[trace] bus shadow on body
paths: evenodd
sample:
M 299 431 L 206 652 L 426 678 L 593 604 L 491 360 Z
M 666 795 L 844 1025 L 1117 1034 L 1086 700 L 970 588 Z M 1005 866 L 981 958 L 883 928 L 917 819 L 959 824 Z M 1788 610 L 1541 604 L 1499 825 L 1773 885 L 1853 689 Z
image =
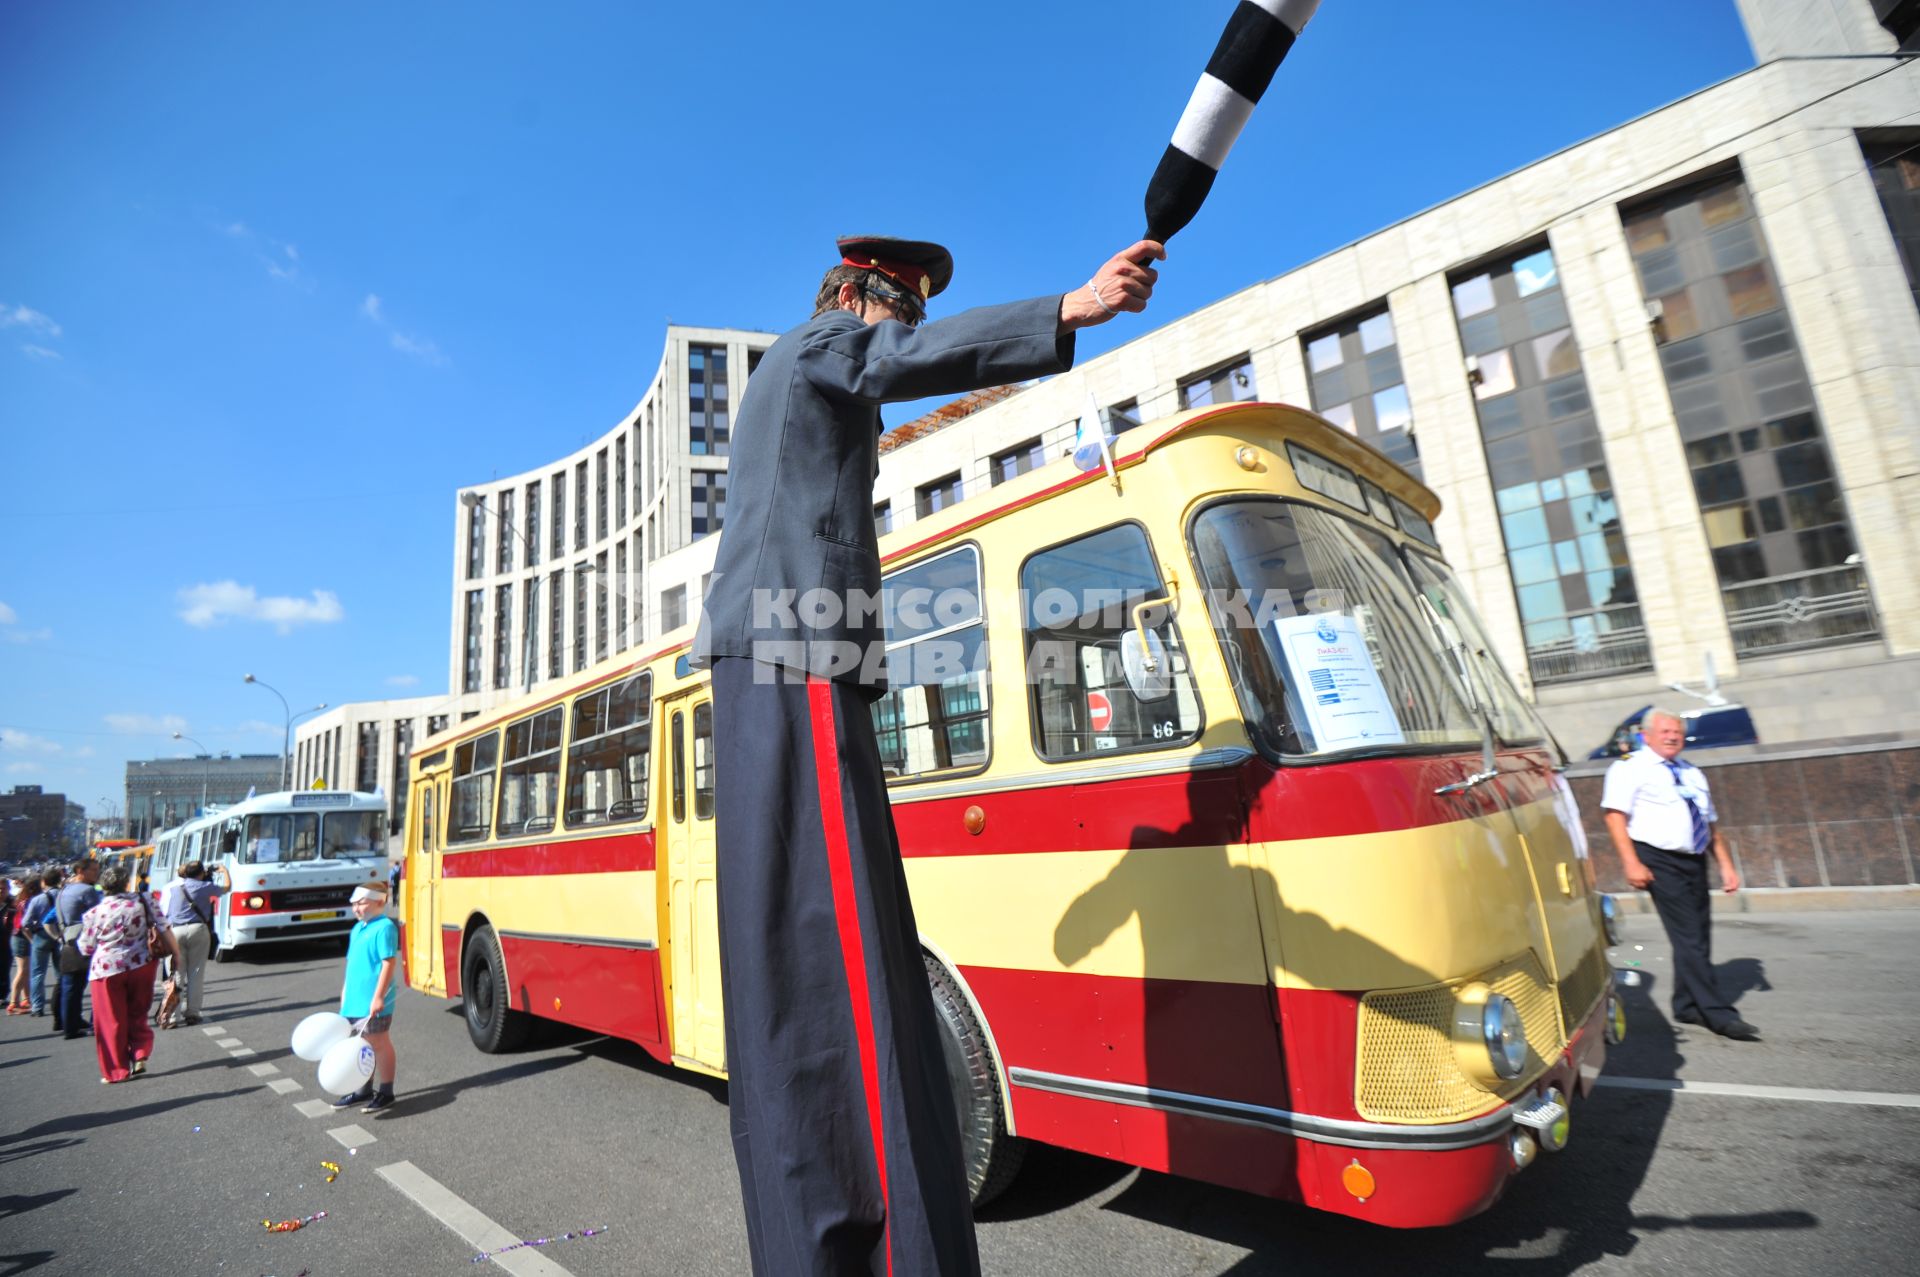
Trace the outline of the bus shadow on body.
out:
M 1477 1216 L 1444 1228 L 1402 1230 L 1183 1177 L 1223 1163 L 1217 1122 L 1156 1112 L 1169 1175 L 1145 1169 L 1101 1209 L 1213 1239 L 1248 1252 L 1228 1273 L 1352 1272 L 1356 1253 L 1383 1271 L 1483 1271 L 1491 1267 L 1560 1274 L 1634 1250 L 1642 1233 L 1678 1228 L 1775 1230 L 1817 1228 L 1818 1219 L 1800 1210 L 1776 1210 L 1724 1216 L 1635 1215 L 1632 1204 L 1648 1174 L 1673 1104 L 1671 1092 L 1600 1089 L 1574 1106 L 1573 1139 L 1563 1152 L 1539 1154 L 1532 1165 L 1509 1180 L 1503 1197 Z M 1196 945 L 1210 945 L 1218 937 L 1196 934 L 1195 910 L 1169 889 L 1164 849 L 1179 848 L 1180 873 L 1206 880 L 1235 872 L 1246 876 L 1245 906 L 1257 928 L 1261 900 L 1281 922 L 1281 951 L 1336 944 L 1374 970 L 1404 977 L 1375 987 L 1414 987 L 1439 980 L 1373 941 L 1315 914 L 1290 910 L 1280 886 L 1264 868 L 1230 865 L 1226 845 L 1249 840 L 1248 830 L 1222 826 L 1220 773 L 1193 773 L 1187 782 L 1184 820 L 1174 826 L 1137 826 L 1124 854 L 1105 878 L 1072 902 L 1055 931 L 1055 954 L 1069 970 L 1136 919 L 1144 971 L 1158 974 L 1194 970 Z M 1111 999 L 1100 1012 L 1110 1051 L 1126 1041 L 1137 1044 L 1148 1088 L 1195 1093 L 1196 1059 L 1210 1042 L 1196 1035 L 1188 980 L 1144 979 L 1135 1022 L 1118 1024 Z M 1643 973 L 1638 985 L 1622 988 L 1630 1021 L 1627 1041 L 1611 1050 L 1608 1073 L 1675 1078 L 1683 1061 L 1674 1028 L 1652 1003 L 1652 981 Z M 1118 1162 L 1112 1178 L 1073 1167 L 1074 1154 L 1058 1155 L 1071 1171 L 1045 1187 L 1044 1198 L 1061 1207 L 1091 1198 L 1128 1173 Z M 1286 1075 L 1280 1026 L 1269 1012 L 1264 1026 L 1275 1076 L 1264 1097 L 1234 1092 L 1226 1096 L 1294 1110 L 1295 1080 Z M 1013 1219 L 1028 1190 L 1020 1184 L 987 1217 Z M 1128 1148 L 1128 1159 L 1152 1164 L 1157 1150 Z M 1220 917 L 1217 926 L 1230 929 L 1238 920 Z

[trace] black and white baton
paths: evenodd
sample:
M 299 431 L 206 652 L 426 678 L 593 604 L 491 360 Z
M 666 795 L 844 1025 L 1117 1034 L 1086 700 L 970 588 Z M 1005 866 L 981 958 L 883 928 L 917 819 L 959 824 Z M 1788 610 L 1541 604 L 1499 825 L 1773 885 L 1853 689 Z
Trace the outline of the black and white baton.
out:
M 1207 196 L 1220 167 L 1279 66 L 1318 7 L 1319 0 L 1240 0 L 1190 99 L 1167 148 L 1148 185 L 1145 197 L 1146 238 L 1162 243 L 1188 224 Z

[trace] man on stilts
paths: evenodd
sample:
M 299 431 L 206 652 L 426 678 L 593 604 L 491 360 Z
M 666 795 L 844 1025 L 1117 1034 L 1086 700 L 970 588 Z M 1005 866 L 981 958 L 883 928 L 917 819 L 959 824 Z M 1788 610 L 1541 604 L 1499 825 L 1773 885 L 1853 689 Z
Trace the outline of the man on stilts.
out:
M 813 318 L 777 340 L 753 374 L 734 425 L 728 515 L 694 653 L 712 672 L 718 793 L 718 899 L 732 1130 L 756 1274 L 977 1274 L 978 1264 L 958 1128 L 868 706 L 885 691 L 879 557 L 871 509 L 883 404 L 986 388 L 1065 370 L 1073 363 L 1075 330 L 1146 307 L 1162 246 L 1144 239 L 1106 261 L 1088 283 L 1065 294 L 973 310 L 923 326 L 926 305 L 952 278 L 952 257 L 937 244 L 865 236 L 839 240 L 841 260 L 824 278 Z

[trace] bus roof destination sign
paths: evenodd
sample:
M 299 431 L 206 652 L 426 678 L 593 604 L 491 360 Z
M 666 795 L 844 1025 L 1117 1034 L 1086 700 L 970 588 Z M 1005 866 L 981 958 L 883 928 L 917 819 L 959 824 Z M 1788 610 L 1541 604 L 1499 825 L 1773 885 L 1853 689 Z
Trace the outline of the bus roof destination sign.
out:
M 321 807 L 340 807 L 349 806 L 352 800 L 352 795 L 344 792 L 313 792 L 301 793 L 297 792 L 292 795 L 292 806 L 296 808 Z

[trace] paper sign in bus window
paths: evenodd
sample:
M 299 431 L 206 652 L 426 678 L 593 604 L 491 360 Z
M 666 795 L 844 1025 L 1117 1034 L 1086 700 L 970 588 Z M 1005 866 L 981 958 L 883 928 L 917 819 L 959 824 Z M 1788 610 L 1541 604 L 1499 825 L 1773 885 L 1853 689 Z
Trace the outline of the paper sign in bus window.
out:
M 279 840 L 274 837 L 260 837 L 253 840 L 251 849 L 254 861 L 258 863 L 273 863 L 279 860 Z
M 1273 619 L 1292 683 L 1302 705 L 1318 751 L 1323 752 L 1369 746 L 1405 743 L 1405 736 L 1355 619 L 1347 615 L 1324 613 Z

